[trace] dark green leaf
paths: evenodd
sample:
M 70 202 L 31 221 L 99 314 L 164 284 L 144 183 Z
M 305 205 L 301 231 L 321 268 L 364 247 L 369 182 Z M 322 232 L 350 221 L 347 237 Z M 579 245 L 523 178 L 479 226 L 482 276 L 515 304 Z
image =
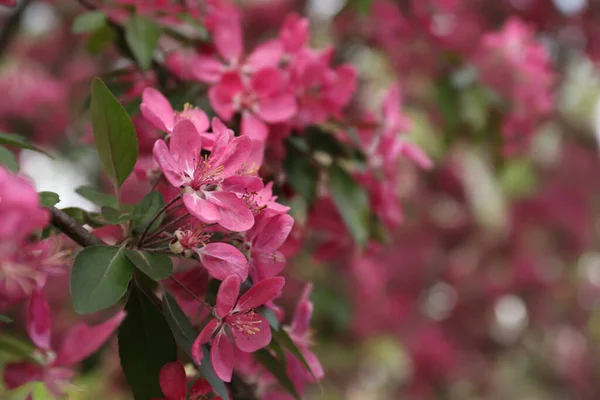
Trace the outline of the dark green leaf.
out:
M 138 144 L 135 130 L 128 114 L 119 102 L 99 78 L 94 78 L 92 85 L 91 115 L 94 134 L 94 139 L 102 165 L 109 178 L 115 186 L 120 186 L 133 170 L 138 154 Z
M 118 343 L 120 363 L 136 400 L 148 400 L 163 396 L 159 383 L 159 371 L 166 363 L 176 361 L 177 357 L 177 348 L 176 343 L 163 314 L 151 297 L 150 297 L 133 283 L 125 309 L 128 315 L 120 326 L 118 332 Z
M 191 349 L 194 341 L 198 335 L 186 316 L 170 293 L 165 293 L 163 300 L 163 310 L 166 320 L 169 325 L 177 343 L 188 355 L 192 359 Z M 199 368 L 204 378 L 209 382 L 215 393 L 224 400 L 229 400 L 229 396 L 224 383 L 216 375 L 211 365 L 209 351 L 207 347 L 203 345 L 203 361 Z
M 46 155 L 51 158 L 54 158 L 45 151 L 29 143 L 27 139 L 22 136 L 17 134 L 0 132 L 0 145 L 4 145 L 24 149 L 35 151 Z
M 127 256 L 133 264 L 145 274 L 154 280 L 157 281 L 165 279 L 171 275 L 173 267 L 171 259 L 167 256 L 163 254 L 154 254 L 142 251 L 129 249 L 125 251 Z
M 336 164 L 333 164 L 328 171 L 329 186 L 332 197 L 344 221 L 356 243 L 361 246 L 365 245 L 369 235 L 369 217 L 370 213 L 368 197 L 365 191 L 346 171 Z
M 104 25 L 98 29 L 93 32 L 89 37 L 86 43 L 86 50 L 91 54 L 98 54 L 114 43 L 118 36 L 114 28 L 108 25 Z
M 292 382 L 288 376 L 286 370 L 285 365 L 280 361 L 271 355 L 268 350 L 262 349 L 253 353 L 255 359 L 261 363 L 278 381 L 281 386 L 286 390 L 295 398 L 299 400 L 300 398 Z
M 140 202 L 135 208 L 133 215 L 133 229 L 137 232 L 143 232 L 154 217 L 165 205 L 163 197 L 159 192 L 149 192 Z M 149 231 L 156 229 L 161 223 L 165 215 L 163 212 L 152 224 Z
M 308 205 L 312 204 L 316 196 L 317 186 L 319 175 L 319 170 L 311 161 L 310 156 L 302 153 L 295 148 L 288 146 L 286 157 L 283 163 L 284 169 L 288 177 L 288 181 L 295 191 L 301 196 L 306 199 Z
M 115 225 L 121 224 L 132 219 L 131 214 L 126 213 L 122 213 L 118 210 L 114 208 L 106 206 L 101 207 L 102 212 L 101 215 L 108 223 Z
M 14 154 L 8 149 L 0 145 L 0 165 L 4 166 L 9 170 L 15 172 L 19 172 L 19 165 L 17 160 Z
M 84 249 L 76 256 L 71 270 L 70 287 L 74 309 L 79 314 L 87 314 L 102 310 L 114 304 L 121 299 L 126 292 L 133 273 L 134 267 L 125 254 L 125 249 L 121 247 L 105 246 L 92 246 Z
M 125 25 L 125 38 L 127 43 L 140 67 L 145 70 L 151 66 L 153 53 L 161 33 L 160 27 L 155 24 L 152 20 L 138 14 L 134 14 Z
M 40 204 L 44 207 L 47 207 L 54 206 L 60 202 L 60 198 L 59 195 L 53 192 L 46 191 L 38 192 Z
M 350 150 L 344 144 L 340 143 L 334 135 L 322 129 L 313 126 L 306 129 L 305 132 L 306 141 L 311 151 L 321 151 L 328 154 L 333 157 L 340 157 L 349 158 L 351 154 Z
M 291 338 L 289 336 L 286 330 L 282 329 L 271 329 L 273 339 L 279 343 L 283 347 L 290 351 L 303 365 L 311 374 L 316 381 L 317 379 L 314 374 L 305 358 Z
M 371 9 L 372 4 L 372 0 L 352 0 L 352 3 L 357 13 L 361 15 L 368 15 Z
M 106 25 L 106 17 L 104 13 L 100 11 L 89 11 L 78 15 L 73 21 L 72 28 L 72 33 L 83 33 L 96 31 Z
M 80 208 L 74 207 L 68 207 L 61 210 L 81 224 L 84 225 L 86 224 L 94 228 L 105 226 L 106 222 L 100 219 L 99 218 L 99 214 L 89 212 Z
M 3 323 L 11 323 L 13 320 L 11 318 L 4 315 L 0 314 L 0 322 Z
M 89 186 L 81 186 L 76 189 L 75 192 L 88 200 L 93 203 L 101 207 L 110 207 L 114 209 L 119 209 L 118 203 L 115 197 Z

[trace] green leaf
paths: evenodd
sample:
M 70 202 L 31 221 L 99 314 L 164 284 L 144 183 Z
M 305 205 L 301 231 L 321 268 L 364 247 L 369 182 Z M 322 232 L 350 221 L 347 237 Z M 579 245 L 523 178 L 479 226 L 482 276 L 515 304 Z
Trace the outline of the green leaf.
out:
M 94 139 L 102 165 L 109 178 L 117 188 L 123 183 L 133 170 L 138 154 L 138 144 L 135 130 L 128 114 L 116 98 L 99 78 L 94 78 L 91 90 L 92 95 L 91 108 L 91 115 L 94 134 Z
M 319 170 L 311 161 L 310 156 L 302 153 L 292 146 L 288 146 L 286 157 L 283 163 L 284 169 L 288 177 L 288 181 L 294 190 L 301 196 L 306 199 L 308 205 L 310 206 L 315 200 L 319 175 Z
M 79 223 L 83 225 L 86 224 L 94 228 L 105 226 L 107 224 L 106 221 L 100 220 L 97 213 L 91 213 L 84 210 L 80 208 L 74 207 L 68 207 L 60 210 L 75 219 Z
M 104 13 L 100 11 L 89 11 L 78 15 L 73 21 L 72 28 L 72 33 L 83 33 L 92 32 L 96 31 L 105 26 L 107 21 L 106 17 Z
M 38 193 L 41 206 L 46 207 L 54 206 L 60 202 L 60 198 L 59 195 L 53 192 L 47 191 L 43 191 Z
M 328 170 L 329 188 L 333 199 L 345 223 L 357 244 L 364 246 L 369 236 L 369 217 L 370 213 L 368 197 L 364 189 L 343 169 L 338 164 L 333 164 Z
M 14 154 L 8 149 L 0 145 L 0 165 L 4 165 L 7 169 L 13 172 L 19 172 L 19 165 L 17 160 Z
M 13 321 L 10 317 L 0 314 L 0 323 L 11 323 Z
M 114 209 L 118 209 L 119 207 L 117 200 L 114 196 L 110 195 L 90 186 L 81 186 L 76 189 L 75 192 L 86 199 L 95 204 L 101 207 L 109 207 Z
M 191 351 L 193 343 L 198 334 L 192 326 L 186 316 L 170 293 L 165 293 L 163 300 L 163 310 L 166 320 L 169 325 L 177 343 L 193 361 Z M 210 362 L 210 355 L 207 346 L 203 346 L 203 360 L 202 364 L 198 366 L 204 378 L 208 381 L 215 393 L 224 400 L 229 400 L 229 396 L 226 388 L 224 382 L 217 377 Z
M 321 151 L 326 153 L 333 157 L 339 157 L 350 158 L 351 154 L 350 150 L 345 145 L 338 141 L 336 137 L 331 133 L 319 128 L 319 127 L 312 126 L 307 128 L 304 134 L 309 148 L 313 151 Z
M 125 39 L 135 58 L 140 67 L 145 70 L 151 67 L 153 53 L 161 33 L 160 27 L 146 17 L 134 13 L 125 25 Z
M 282 329 L 271 329 L 273 339 L 276 341 L 282 346 L 291 352 L 303 365 L 306 369 L 313 377 L 317 382 L 317 379 L 305 358 L 291 338 L 289 336 L 286 330 Z
M 24 149 L 35 151 L 46 155 L 51 158 L 54 158 L 50 154 L 43 150 L 29 143 L 27 139 L 20 135 L 12 133 L 8 133 L 0 132 L 0 145 L 4 145 Z
M 86 45 L 86 49 L 89 53 L 94 55 L 98 54 L 115 42 L 118 37 L 117 33 L 115 29 L 108 25 L 104 25 L 92 33 L 87 40 Z
M 158 398 L 163 396 L 159 383 L 159 371 L 166 363 L 177 361 L 177 348 L 175 340 L 161 311 L 153 300 L 135 284 L 133 284 L 125 309 L 127 316 L 118 329 L 118 343 L 120 363 L 136 400 L 149 400 L 153 398 Z
M 300 397 L 287 374 L 285 366 L 281 361 L 277 359 L 266 349 L 261 349 L 253 353 L 254 358 L 262 364 L 278 381 L 281 386 L 286 390 L 296 399 L 300 400 Z
M 133 229 L 137 232 L 143 232 L 154 217 L 165 205 L 163 197 L 159 192 L 150 192 L 145 196 L 135 208 L 133 215 Z M 164 218 L 165 213 L 162 213 L 152 224 L 149 231 L 155 230 L 161 223 Z
M 76 256 L 71 270 L 70 287 L 74 309 L 79 314 L 87 314 L 102 310 L 114 304 L 121 299 L 126 292 L 133 273 L 134 267 L 125 254 L 125 249 L 121 247 L 105 246 L 92 246 L 84 249 Z
M 372 0 L 352 0 L 351 5 L 352 3 L 357 13 L 361 15 L 368 15 L 371 9 L 372 4 Z
M 131 220 L 132 216 L 128 213 L 122 213 L 118 210 L 114 208 L 106 206 L 103 206 L 101 209 L 102 213 L 101 214 L 104 219 L 109 223 L 114 225 L 118 225 L 130 220 Z
M 154 280 L 159 281 L 167 278 L 171 275 L 173 268 L 171 259 L 167 256 L 163 254 L 154 254 L 138 250 L 133 250 L 127 249 L 126 254 L 127 256 L 133 264 L 145 274 Z
M 52 396 L 48 393 L 48 390 L 43 382 L 37 382 L 33 385 L 32 396 L 32 400 L 49 400 L 54 397 Z

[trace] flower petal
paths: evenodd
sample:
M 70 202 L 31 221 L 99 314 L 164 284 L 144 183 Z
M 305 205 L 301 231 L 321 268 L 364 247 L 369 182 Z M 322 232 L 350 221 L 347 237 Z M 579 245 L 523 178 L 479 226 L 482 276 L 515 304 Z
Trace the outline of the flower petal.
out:
M 140 108 L 142 116 L 156 128 L 171 133 L 174 126 L 174 112 L 169 102 L 160 92 L 155 89 L 148 87 L 142 93 L 142 102 Z
M 234 275 L 224 279 L 220 286 L 217 294 L 216 305 L 216 312 L 218 316 L 222 318 L 230 313 L 230 312 L 236 304 L 239 294 L 241 282 L 240 278 Z
M 66 366 L 76 364 L 98 350 L 104 344 L 117 328 L 125 317 L 125 312 L 121 311 L 108 320 L 100 324 L 94 326 L 90 326 L 84 323 L 78 323 L 69 331 L 63 341 L 60 349 L 57 353 L 57 358 L 53 366 Z
M 214 84 L 218 82 L 221 76 L 225 70 L 225 66 L 214 56 L 198 55 L 193 58 L 194 67 L 192 67 L 191 72 L 193 77 L 202 82 Z
M 210 385 L 206 379 L 200 378 L 193 384 L 190 390 L 190 397 L 191 399 L 195 399 L 200 396 L 203 395 L 207 395 L 213 392 L 212 386 Z
M 229 61 L 237 60 L 242 55 L 243 49 L 242 29 L 240 19 L 236 16 L 222 15 L 218 17 L 218 21 L 212 30 L 212 36 L 216 49 L 223 58 Z
M 273 277 L 259 282 L 249 289 L 245 294 L 241 296 L 236 306 L 236 310 L 242 311 L 256 308 L 263 305 L 267 302 L 280 296 L 282 289 L 285 284 L 285 279 L 282 277 Z
M 159 376 L 159 382 L 162 393 L 169 400 L 182 400 L 186 398 L 187 390 L 187 379 L 184 367 L 178 362 L 169 362 L 161 368 Z
M 203 353 L 202 346 L 210 341 L 211 338 L 218 326 L 218 320 L 213 319 L 204 327 L 193 343 L 191 351 L 194 362 L 199 365 L 203 362 Z
M 268 136 L 269 130 L 266 124 L 259 118 L 255 114 L 245 110 L 242 114 L 241 129 L 241 134 L 250 138 L 253 140 L 264 141 L 266 140 Z
M 221 281 L 232 275 L 238 276 L 241 281 L 246 280 L 248 273 L 248 262 L 245 256 L 235 247 L 226 243 L 211 243 L 203 247 L 196 250 L 203 265 L 208 271 L 210 276 Z
M 29 382 L 41 381 L 43 377 L 43 369 L 39 366 L 32 363 L 24 362 L 19 362 L 17 363 L 9 363 L 4 367 L 3 376 L 3 381 L 7 389 L 12 390 L 22 386 Z
M 176 120 L 178 122 L 183 119 L 187 119 L 191 121 L 194 125 L 199 133 L 205 133 L 209 128 L 210 124 L 209 119 L 205 112 L 198 108 L 193 107 L 185 109 L 177 115 Z
M 170 154 L 178 164 L 179 171 L 183 171 L 192 176 L 198 164 L 202 147 L 202 141 L 201 137 L 192 121 L 184 118 L 179 121 L 175 126 L 170 142 Z
M 257 192 L 263 189 L 264 185 L 262 179 L 258 177 L 254 176 L 244 176 L 238 175 L 236 176 L 232 176 L 228 178 L 223 181 L 222 186 L 223 190 L 238 193 L 240 194 Z
M 261 251 L 268 253 L 278 250 L 283 244 L 289 235 L 294 225 L 294 219 L 288 214 L 279 214 L 267 219 L 266 223 L 262 227 L 261 232 L 257 234 L 255 239 L 253 242 L 253 249 L 258 249 Z
M 250 353 L 265 347 L 270 343 L 272 337 L 269 324 L 265 317 L 255 313 L 253 317 L 258 324 L 251 327 L 258 328 L 249 333 L 243 330 L 232 329 L 232 335 L 236 346 L 239 350 Z M 241 318 L 245 317 L 243 314 Z
M 220 117 L 227 121 L 231 119 L 238 108 L 234 103 L 234 99 L 243 92 L 244 87 L 241 79 L 237 73 L 225 73 L 222 77 L 219 83 L 210 88 L 208 94 L 211 106 Z
M 232 375 L 234 363 L 234 349 L 232 344 L 223 332 L 219 332 L 213 341 L 210 354 L 211 358 L 211 364 L 217 376 L 222 380 L 230 383 Z
M 265 121 L 269 123 L 277 123 L 284 122 L 292 118 L 298 111 L 295 95 L 289 93 L 285 93 L 280 95 L 263 99 L 261 99 L 257 112 L 258 115 Z
M 191 215 L 203 222 L 210 224 L 218 222 L 220 218 L 220 214 L 217 208 L 213 204 L 206 200 L 201 198 L 195 193 L 186 193 L 183 197 L 183 201 L 186 208 Z
M 163 140 L 157 140 L 154 145 L 153 150 L 153 155 L 155 160 L 161 169 L 168 181 L 175 187 L 180 187 L 186 183 L 183 178 L 177 162 L 172 156 L 166 144 Z
M 245 60 L 245 64 L 251 67 L 252 73 L 266 67 L 271 67 L 278 64 L 282 57 L 284 49 L 280 40 L 273 39 L 265 42 L 257 46 Z
M 45 350 L 49 350 L 51 345 L 51 328 L 52 324 L 50 308 L 42 290 L 37 288 L 30 299 L 28 310 L 27 328 L 27 332 L 33 343 L 39 348 Z
M 246 231 L 252 227 L 254 223 L 254 217 L 248 208 L 245 202 L 238 198 L 234 193 L 221 191 L 219 192 L 209 192 L 205 193 L 207 200 L 215 206 L 219 214 L 218 224 L 227 229 L 236 232 Z
M 214 156 L 211 154 L 210 161 L 213 168 L 221 167 L 220 177 L 225 178 L 234 174 L 241 169 L 248 159 L 251 149 L 252 144 L 250 138 L 243 136 L 237 137 L 230 141 L 227 145 L 223 145 L 224 138 L 222 136 L 217 139 L 218 143 L 215 143 L 215 149 Z

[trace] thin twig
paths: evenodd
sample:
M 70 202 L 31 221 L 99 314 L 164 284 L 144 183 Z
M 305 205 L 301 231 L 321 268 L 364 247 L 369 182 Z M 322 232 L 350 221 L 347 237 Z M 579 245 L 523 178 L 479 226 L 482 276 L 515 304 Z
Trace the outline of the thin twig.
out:
M 106 245 L 103 241 L 96 236 L 89 232 L 74 219 L 67 214 L 53 206 L 47 207 L 51 213 L 51 223 L 70 238 L 83 247 L 98 245 Z
M 167 230 L 174 226 L 185 219 L 191 215 L 187 213 L 183 215 L 170 222 L 164 226 L 159 229 L 158 231 L 154 232 L 147 238 L 150 243 L 150 239 L 155 238 L 162 233 Z M 145 245 L 148 243 L 142 243 Z
M 209 309 L 212 309 L 213 307 L 205 301 L 199 298 L 179 281 L 174 277 L 173 276 L 169 276 L 170 281 L 171 280 L 180 287 L 189 295 L 205 307 Z
M 174 204 L 180 199 L 181 199 L 181 194 L 180 194 L 167 203 L 154 217 L 146 227 L 138 243 L 142 243 L 150 228 L 159 217 L 170 207 Z

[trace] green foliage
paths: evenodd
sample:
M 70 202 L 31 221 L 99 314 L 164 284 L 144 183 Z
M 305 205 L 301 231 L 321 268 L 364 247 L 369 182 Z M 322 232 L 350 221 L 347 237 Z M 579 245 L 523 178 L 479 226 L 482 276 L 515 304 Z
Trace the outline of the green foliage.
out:
M 163 311 L 167 322 L 180 348 L 182 348 L 188 356 L 192 359 L 191 349 L 194 341 L 198 334 L 192 326 L 185 314 L 181 309 L 174 298 L 169 293 L 165 293 L 163 300 Z M 209 351 L 207 346 L 203 346 L 203 362 L 198 366 L 203 376 L 210 384 L 214 392 L 224 400 L 229 400 L 229 396 L 226 388 L 224 382 L 217 377 L 211 365 Z
M 289 183 L 299 195 L 306 199 L 307 204 L 310 205 L 314 202 L 316 196 L 319 173 L 318 167 L 312 163 L 309 155 L 304 154 L 295 147 L 288 145 L 286 157 L 283 162 L 283 166 L 287 176 Z
M 41 206 L 46 207 L 54 206 L 60 202 L 60 198 L 59 195 L 53 192 L 47 191 L 43 191 L 38 193 Z
M 94 55 L 100 53 L 114 43 L 118 37 L 117 33 L 115 29 L 108 25 L 105 25 L 100 28 L 96 30 L 91 34 L 87 40 L 86 45 L 86 49 L 89 53 Z
M 133 215 L 133 231 L 140 232 L 144 231 L 151 222 L 155 215 L 164 207 L 165 203 L 162 195 L 158 192 L 150 192 L 145 196 L 135 208 Z M 150 231 L 154 230 L 160 226 L 165 214 L 163 212 L 152 224 L 149 230 Z
M 76 189 L 75 192 L 86 199 L 100 207 L 108 207 L 116 209 L 118 208 L 118 204 L 117 200 L 114 196 L 107 194 L 92 187 L 88 186 L 81 186 Z
M 160 27 L 155 24 L 154 22 L 139 14 L 133 14 L 125 25 L 125 39 L 137 62 L 140 67 L 145 70 L 151 67 L 152 61 L 153 53 L 161 33 Z
M 35 151 L 46 155 L 51 158 L 53 158 L 52 156 L 43 150 L 29 143 L 27 139 L 22 136 L 17 134 L 11 133 L 0 132 L 0 145 L 11 146 L 17 148 Z
M 116 98 L 99 78 L 94 78 L 92 85 L 91 116 L 94 135 L 94 139 L 103 168 L 117 190 L 133 170 L 138 154 L 138 146 L 136 132 L 128 114 Z
M 172 261 L 168 256 L 161 254 L 154 254 L 138 250 L 126 249 L 126 255 L 133 264 L 146 275 L 156 281 L 162 280 L 168 278 L 172 272 L 173 268 Z
M 0 323 L 11 323 L 13 320 L 9 317 L 5 315 L 0 314 Z
M 276 358 L 266 349 L 262 349 L 253 353 L 254 358 L 262 364 L 278 381 L 278 383 L 296 399 L 300 400 L 300 397 L 288 375 L 287 376 L 285 365 L 283 361 Z
M 148 400 L 161 397 L 162 393 L 159 384 L 159 371 L 168 362 L 177 361 L 177 346 L 165 318 L 151 297 L 142 291 L 137 285 L 133 284 L 125 309 L 127 313 L 127 317 L 118 329 L 118 339 L 120 363 L 136 400 Z
M 106 26 L 107 21 L 106 17 L 104 13 L 100 11 L 89 11 L 78 15 L 73 21 L 72 28 L 72 33 L 85 33 L 94 32 Z
M 118 210 L 114 208 L 106 206 L 101 207 L 101 214 L 105 221 L 110 224 L 117 225 L 124 223 L 128 221 L 132 218 L 131 214 L 127 213 L 122 213 Z
M 328 178 L 331 195 L 345 223 L 356 243 L 360 246 L 364 246 L 369 236 L 370 215 L 369 203 L 367 195 L 364 189 L 348 173 L 337 164 L 333 164 L 328 170 Z
M 4 166 L 9 170 L 13 172 L 19 172 L 19 165 L 17 160 L 13 153 L 8 149 L 0 145 L 0 165 Z
M 74 309 L 79 314 L 88 314 L 102 310 L 114 304 L 121 299 L 126 292 L 134 270 L 134 266 L 125 254 L 125 248 L 110 246 L 93 246 L 83 249 L 76 257 L 71 270 L 70 287 Z

